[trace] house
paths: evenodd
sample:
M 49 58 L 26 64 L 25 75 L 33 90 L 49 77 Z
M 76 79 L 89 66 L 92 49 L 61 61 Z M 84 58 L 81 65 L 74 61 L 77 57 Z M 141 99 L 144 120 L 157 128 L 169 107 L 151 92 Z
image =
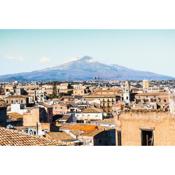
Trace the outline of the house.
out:
M 66 94 L 64 95 L 68 94 L 69 94 L 69 95 L 73 93 L 73 90 L 70 84 L 68 83 L 61 83 L 61 84 L 57 86 L 59 94 L 61 95 Z
M 103 110 L 98 108 L 90 107 L 88 108 L 87 108 L 81 111 L 82 112 L 74 113 L 75 118 L 77 122 L 80 121 L 84 121 L 99 120 L 103 120 Z
M 83 145 L 90 146 L 114 146 L 116 145 L 115 136 L 115 129 L 107 129 L 101 128 L 103 129 L 99 129 L 92 132 L 86 133 L 81 134 L 78 138 L 82 143 L 83 141 Z
M 152 108 L 160 109 L 164 110 L 168 110 L 169 102 L 169 94 L 166 92 L 147 92 L 149 93 L 145 92 L 147 93 L 139 93 L 135 95 L 135 104 L 146 104 L 152 106 Z
M 26 114 L 23 115 L 23 125 L 24 127 L 33 128 L 33 127 L 35 128 L 34 131 L 36 131 L 38 135 L 45 135 L 45 132 L 49 132 L 50 130 L 51 125 L 52 121 L 53 113 L 52 108 L 48 106 L 48 107 L 43 106 L 40 106 L 33 108 L 29 110 Z
M 111 129 L 94 125 L 90 124 L 79 124 L 76 123 L 72 124 L 66 124 L 61 126 L 60 131 L 63 131 L 70 135 L 75 139 L 77 139 L 83 144 L 81 145 L 90 146 L 104 146 L 111 145 L 111 146 L 115 145 L 115 129 Z
M 31 109 L 26 113 L 23 116 L 23 125 L 26 126 L 36 126 L 37 123 L 51 123 L 52 121 L 52 116 L 53 116 L 52 112 L 52 108 L 48 108 L 41 106 L 37 106 L 39 107 L 35 107 Z
M 52 105 L 53 109 L 53 115 L 57 115 L 66 114 L 68 112 L 68 108 L 66 104 L 64 103 L 63 103 L 59 102 L 61 103 L 56 103 Z
M 99 101 L 100 101 L 100 108 L 102 108 L 104 112 L 110 113 L 111 111 L 112 113 L 112 107 L 116 102 L 122 98 L 122 94 L 120 90 L 118 89 L 98 89 L 96 90 L 92 93 L 89 95 L 84 96 L 85 100 L 89 102 L 90 104 L 93 100 L 94 103 L 94 100 Z
M 25 105 L 23 104 L 11 104 L 10 107 L 10 111 L 8 112 L 15 113 L 23 114 L 27 112 L 27 109 Z
M 44 102 L 46 98 L 46 94 L 44 90 L 40 89 L 36 90 L 35 94 L 36 92 L 36 101 L 39 102 Z
M 41 89 L 44 93 L 45 92 L 46 95 L 52 95 L 54 91 L 54 86 L 51 84 L 45 84 L 44 86 L 43 84 Z
M 85 92 L 86 87 L 81 84 L 77 84 L 79 85 L 73 85 L 73 95 L 76 96 L 82 96 L 86 93 Z
M 7 105 L 15 104 L 19 104 L 27 106 L 33 106 L 34 105 L 34 101 L 32 97 L 28 96 L 20 95 L 12 95 L 10 96 L 9 96 L 5 98 L 5 103 L 6 101 Z

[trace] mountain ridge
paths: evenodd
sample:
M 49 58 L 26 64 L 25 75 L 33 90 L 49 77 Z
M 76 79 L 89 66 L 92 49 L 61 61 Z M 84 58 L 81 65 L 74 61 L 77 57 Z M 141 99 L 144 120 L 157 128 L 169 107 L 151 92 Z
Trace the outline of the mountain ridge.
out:
M 92 80 L 96 77 L 99 77 L 100 79 L 107 80 L 141 80 L 145 79 L 152 80 L 166 80 L 175 79 L 174 77 L 163 75 L 157 74 L 152 72 L 136 70 L 115 64 L 108 65 L 94 60 L 93 58 L 88 56 L 85 56 L 77 60 L 72 61 L 56 66 L 40 70 L 35 70 L 37 71 L 18 73 L 14 74 L 2 75 L 0 77 L 0 81 L 16 81 L 14 80 L 21 81 L 66 81 L 87 80 Z

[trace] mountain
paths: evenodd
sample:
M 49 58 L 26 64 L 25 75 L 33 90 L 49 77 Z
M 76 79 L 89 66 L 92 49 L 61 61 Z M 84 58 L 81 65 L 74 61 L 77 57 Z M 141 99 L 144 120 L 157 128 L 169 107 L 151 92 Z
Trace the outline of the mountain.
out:
M 100 79 L 107 80 L 141 80 L 145 79 L 152 80 L 167 80 L 174 79 L 174 78 L 169 76 L 157 74 L 151 72 L 141 71 L 130 69 L 122 66 L 116 65 L 110 65 L 101 63 L 93 60 L 94 59 L 88 56 L 84 56 L 83 58 L 63 64 L 59 66 L 54 67 L 36 71 L 21 73 L 5 75 L 0 76 L 0 81 L 16 81 L 14 80 L 21 81 L 50 81 L 48 80 L 57 81 L 55 80 L 62 81 L 84 80 L 91 80 L 95 78 L 96 77 Z

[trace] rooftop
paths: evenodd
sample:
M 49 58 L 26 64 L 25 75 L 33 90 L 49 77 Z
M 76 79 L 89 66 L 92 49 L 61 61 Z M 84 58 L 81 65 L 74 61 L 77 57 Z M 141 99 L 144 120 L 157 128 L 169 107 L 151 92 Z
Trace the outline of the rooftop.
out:
M 6 99 L 17 98 L 24 98 L 24 99 L 30 96 L 18 95 L 12 95 L 7 97 L 6 98 Z
M 175 120 L 175 116 L 169 113 L 170 112 L 166 112 L 151 110 L 153 111 L 143 110 L 138 110 L 140 111 L 136 110 L 138 111 L 134 111 L 122 112 L 119 117 L 119 118 L 123 120 L 144 120 L 149 121 L 147 120 L 152 121 L 160 121 L 166 119 L 171 119 Z
M 23 118 L 23 115 L 20 114 L 15 112 L 12 112 L 7 114 L 9 119 L 12 120 L 18 120 Z
M 166 92 L 149 92 L 147 93 L 139 93 L 135 95 L 137 96 L 166 96 L 170 95 Z
M 60 141 L 69 141 L 74 140 L 70 135 L 64 132 L 50 132 L 48 133 L 47 133 L 46 137 L 53 140 Z
M 86 124 L 79 124 L 75 123 L 77 124 L 66 124 L 61 126 L 61 129 L 64 130 L 72 130 L 77 131 L 90 132 L 94 131 L 98 129 L 98 126 L 94 125 Z
M 104 111 L 102 109 L 93 107 L 88 107 L 90 108 L 86 108 L 81 112 L 84 113 L 102 113 Z
M 58 146 L 63 144 L 60 142 L 54 141 L 44 138 L 33 136 L 28 135 L 24 133 L 13 130 L 8 129 L 0 127 L 0 145 L 3 146 Z

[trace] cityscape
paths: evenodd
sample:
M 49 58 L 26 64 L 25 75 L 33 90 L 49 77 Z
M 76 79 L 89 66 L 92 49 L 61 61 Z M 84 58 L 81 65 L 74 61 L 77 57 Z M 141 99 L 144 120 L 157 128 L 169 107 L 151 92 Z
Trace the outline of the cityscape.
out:
M 23 34 L 30 31 L 16 30 L 8 31 L 1 30 L 0 34 L 4 43 L 0 43 L 2 47 L 0 54 L 3 61 L 2 65 L 0 79 L 0 145 L 3 146 L 175 146 L 175 76 L 173 76 L 173 70 L 159 63 L 155 65 L 153 59 L 148 57 L 147 62 L 151 63 L 149 71 L 144 70 L 139 67 L 142 62 L 137 54 L 128 45 L 123 54 L 128 51 L 127 55 L 123 56 L 119 64 L 117 59 L 108 60 L 104 61 L 92 56 L 84 55 L 80 57 L 76 57 L 72 60 L 65 60 L 56 64 L 47 57 L 42 57 L 39 64 L 33 56 L 29 60 L 31 64 L 25 62 L 25 58 L 17 54 L 20 49 L 24 51 L 28 54 L 32 52 L 44 52 L 44 49 L 38 50 L 42 47 L 50 47 L 42 44 L 37 46 L 37 49 L 31 47 L 36 39 L 29 41 L 30 35 Z M 160 49 L 169 41 L 171 46 L 174 40 L 170 41 L 169 31 L 153 31 L 142 31 L 122 31 L 130 37 L 141 35 L 134 47 L 140 49 L 140 55 L 145 48 L 153 50 L 157 53 L 157 47 L 159 46 L 159 56 L 164 55 L 168 52 L 173 59 L 174 49 L 166 50 Z M 76 36 L 82 43 L 86 42 L 90 39 L 97 43 L 92 36 L 92 31 L 80 31 L 81 36 Z M 126 38 L 117 40 L 118 35 L 117 32 L 122 35 L 120 31 L 115 31 L 105 30 L 109 33 L 108 37 L 114 42 L 122 42 L 127 43 Z M 140 33 L 142 32 L 144 36 L 146 32 L 150 35 L 160 33 L 150 42 L 154 43 L 151 47 L 143 44 L 143 48 L 139 45 L 148 39 L 148 35 L 144 38 Z M 55 34 L 52 39 L 53 44 L 61 42 L 68 51 L 66 38 L 61 38 Z M 1 54 L 9 48 L 16 51 L 14 56 Z M 70 43 L 75 33 L 70 30 L 72 37 L 68 38 Z M 127 61 L 128 55 L 133 56 L 134 60 Z M 100 40 L 98 47 L 101 47 L 100 33 L 96 40 Z M 93 38 L 88 38 L 84 39 L 87 33 Z M 24 49 L 25 45 L 32 48 L 28 50 Z M 78 45 L 77 49 L 81 50 L 83 46 Z M 59 30 L 51 31 L 51 33 L 59 32 Z M 31 66 L 34 61 L 37 66 Z M 67 35 L 67 31 L 60 31 Z M 175 32 L 170 31 L 174 37 Z M 167 37 L 166 43 L 162 41 Z M 158 46 L 153 46 L 158 41 Z M 53 39 L 58 37 L 58 41 Z M 52 54 L 53 51 L 52 44 L 51 48 Z M 93 31 L 97 34 L 99 31 Z M 20 38 L 21 34 L 24 39 Z M 91 49 L 95 49 L 93 45 Z M 39 42 L 37 37 L 36 42 Z M 40 65 L 44 63 L 43 67 Z M 58 47 L 61 47 L 58 43 Z

